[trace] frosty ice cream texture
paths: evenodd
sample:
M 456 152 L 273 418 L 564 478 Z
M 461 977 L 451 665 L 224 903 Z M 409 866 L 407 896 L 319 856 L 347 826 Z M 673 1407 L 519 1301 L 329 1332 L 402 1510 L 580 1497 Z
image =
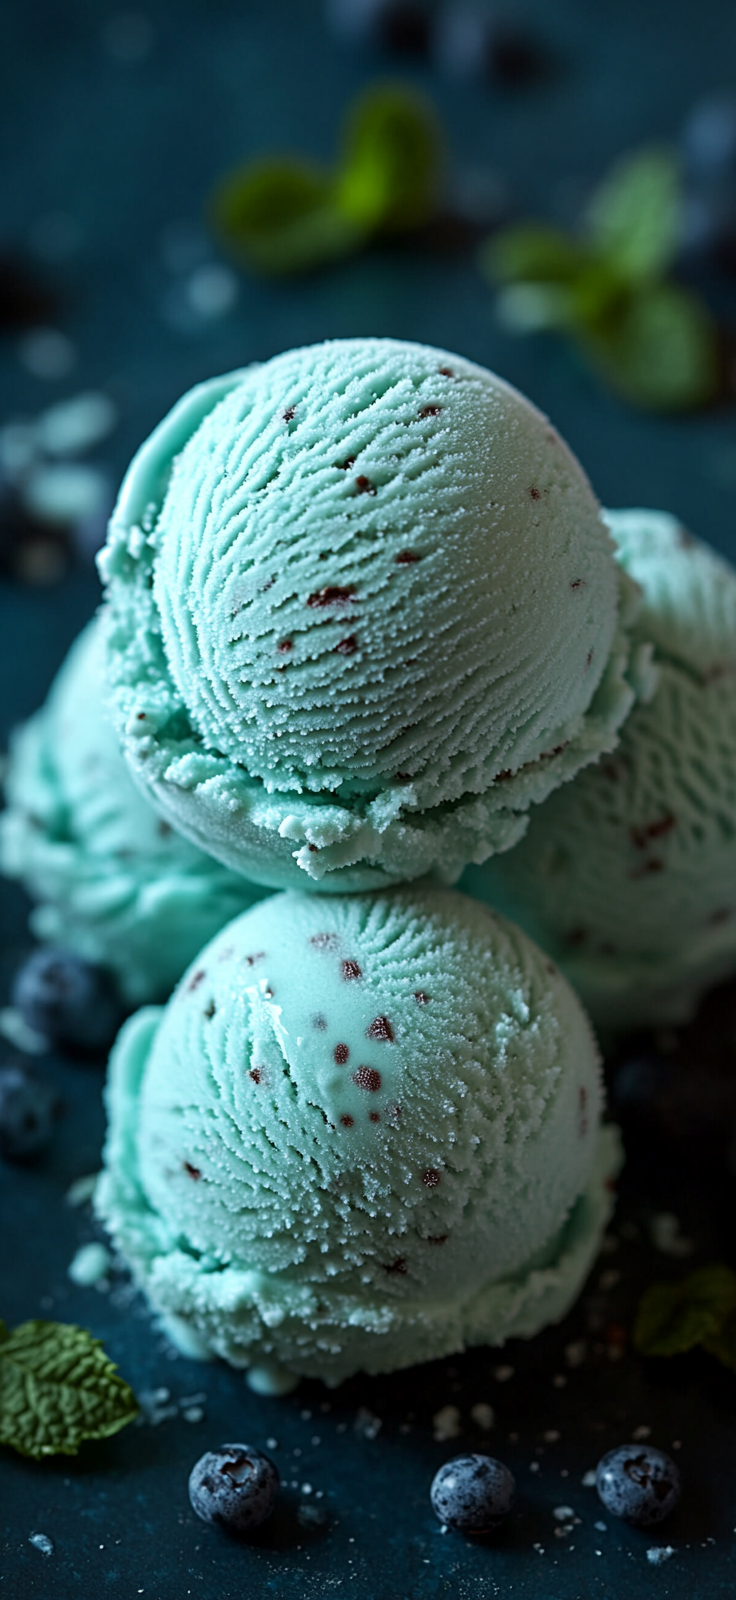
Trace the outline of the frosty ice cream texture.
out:
M 628 637 L 621 631 L 620 575 L 588 481 L 556 431 L 526 399 L 485 369 L 441 350 L 389 340 L 355 339 L 308 347 L 202 385 L 183 398 L 141 449 L 125 479 L 100 567 L 108 586 L 107 631 L 111 708 L 134 778 L 181 832 L 234 868 L 263 883 L 338 891 L 368 889 L 432 872 L 451 882 L 466 864 L 513 845 L 525 830 L 527 809 L 613 745 L 631 702 Z
M 39 939 L 63 945 L 115 972 L 123 995 L 131 1004 L 166 998 L 198 948 L 226 922 L 260 898 L 264 891 L 197 850 L 153 810 L 133 784 L 103 706 L 103 651 L 98 619 L 84 628 L 59 671 L 46 703 L 13 737 L 5 787 L 7 807 L 0 819 L 0 871 L 22 880 L 37 903 L 30 924 Z
M 619 1161 L 614 1132 L 600 1128 L 601 1090 L 596 1047 L 582 1009 L 563 977 L 521 931 L 455 891 L 412 886 L 387 893 L 325 898 L 288 892 L 263 901 L 220 933 L 192 965 L 166 1009 L 145 1008 L 126 1024 L 113 1054 L 107 1093 L 109 1129 L 97 1206 L 171 1335 L 188 1353 L 219 1354 L 238 1366 L 270 1362 L 335 1383 L 356 1370 L 385 1371 L 514 1334 L 529 1335 L 565 1314 L 592 1263 L 611 1207 L 610 1179 Z
M 610 1030 L 688 1018 L 705 989 L 736 968 L 736 572 L 713 551 L 687 533 L 674 517 L 654 511 L 632 510 L 607 513 L 621 563 L 643 589 L 643 603 L 635 628 L 654 643 L 658 685 L 649 702 L 637 705 L 625 725 L 617 751 L 554 795 L 534 815 L 526 837 L 514 852 L 466 873 L 462 885 L 516 919 L 558 960 L 598 1023 Z

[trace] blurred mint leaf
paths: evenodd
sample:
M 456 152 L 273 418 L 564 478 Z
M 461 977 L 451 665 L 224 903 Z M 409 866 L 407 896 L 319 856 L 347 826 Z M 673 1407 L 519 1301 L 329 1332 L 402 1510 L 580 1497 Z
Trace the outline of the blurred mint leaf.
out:
M 266 159 L 248 164 L 224 177 L 212 199 L 212 223 L 231 249 L 249 265 L 266 274 L 286 274 L 304 271 L 345 255 L 361 243 L 366 233 L 337 207 L 333 180 L 318 168 L 295 160 Z
M 421 96 L 397 85 L 380 85 L 370 89 L 359 98 L 349 114 L 343 137 L 342 154 L 337 173 L 337 204 L 342 215 L 352 223 L 367 230 L 405 231 L 420 225 L 429 219 L 436 205 L 441 163 L 441 136 L 433 107 Z
M 488 275 L 505 283 L 521 282 L 566 285 L 573 284 L 588 264 L 588 252 L 584 245 L 560 229 L 531 223 L 512 226 L 501 230 L 481 248 L 479 259 L 481 267 Z
M 716 1335 L 709 1335 L 703 1338 L 702 1343 L 705 1350 L 716 1357 L 723 1364 L 736 1372 L 736 1312 L 725 1321 L 723 1326 Z
M 625 398 L 641 407 L 664 411 L 686 409 L 709 401 L 716 392 L 718 380 L 718 362 L 714 324 L 698 299 L 680 286 L 661 282 L 630 296 L 610 315 L 586 319 L 581 341 L 612 386 Z
M 76 1454 L 82 1440 L 109 1437 L 137 1416 L 138 1406 L 132 1390 L 117 1374 L 115 1366 L 106 1355 L 100 1342 L 78 1326 L 35 1320 L 24 1323 L 10 1333 L 0 1321 L 0 1442 L 27 1456 L 38 1458 L 57 1453 Z
M 700 1343 L 717 1355 L 721 1345 L 730 1352 L 726 1364 L 736 1365 L 736 1274 L 725 1265 L 715 1264 L 696 1271 L 677 1284 L 658 1283 L 651 1286 L 641 1298 L 633 1333 L 634 1346 L 642 1354 L 648 1356 L 670 1356 L 686 1352 Z M 727 1359 L 721 1353 L 719 1359 Z
M 596 191 L 588 211 L 589 236 L 595 249 L 626 282 L 639 283 L 661 276 L 673 259 L 677 241 L 680 205 L 680 188 L 678 167 L 675 158 L 665 150 L 652 149 L 641 151 L 617 165 Z

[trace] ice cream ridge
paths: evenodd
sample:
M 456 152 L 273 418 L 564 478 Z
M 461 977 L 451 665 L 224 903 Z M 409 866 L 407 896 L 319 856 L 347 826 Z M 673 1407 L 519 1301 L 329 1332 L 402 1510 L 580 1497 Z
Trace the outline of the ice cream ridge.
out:
M 736 572 L 709 547 L 692 537 L 673 516 L 653 510 L 607 512 L 620 563 L 640 585 L 644 600 L 634 630 L 653 641 L 656 676 L 649 699 L 637 704 L 622 730 L 618 750 L 553 795 L 535 814 L 525 838 L 511 854 L 467 870 L 462 886 L 512 916 L 559 961 L 598 1024 L 610 1031 L 689 1018 L 706 988 L 736 970 Z
M 484 368 L 442 350 L 384 339 L 353 339 L 300 349 L 203 384 L 184 397 L 139 451 L 126 475 L 99 568 L 107 587 L 105 631 L 110 708 L 133 778 L 163 816 L 199 847 L 258 883 L 340 893 L 376 888 L 431 873 L 448 884 L 468 865 L 515 845 L 526 829 L 529 808 L 613 746 L 634 698 L 637 646 L 628 630 L 631 591 L 582 470 L 550 423 L 521 395 Z
M 583 1010 L 561 973 L 519 929 L 463 894 L 425 884 L 374 893 L 323 897 L 289 891 L 262 901 L 222 930 L 191 965 L 165 1009 L 146 1007 L 125 1024 L 113 1053 L 107 1091 L 109 1127 L 97 1207 L 174 1342 L 190 1355 L 218 1354 L 238 1366 L 316 1376 L 333 1385 L 357 1370 L 384 1372 L 513 1334 L 528 1336 L 565 1314 L 591 1265 L 612 1206 L 611 1184 L 619 1159 L 615 1130 L 600 1128 L 602 1094 L 597 1049 Z
M 266 892 L 230 871 L 174 831 L 145 800 L 132 781 L 104 707 L 102 638 L 97 618 L 76 639 L 53 684 L 45 705 L 14 734 L 4 784 L 6 808 L 0 817 L 0 871 L 23 882 L 36 903 L 29 922 L 38 939 L 61 945 L 114 972 L 122 998 L 131 1005 L 167 998 L 191 958 L 220 927 Z

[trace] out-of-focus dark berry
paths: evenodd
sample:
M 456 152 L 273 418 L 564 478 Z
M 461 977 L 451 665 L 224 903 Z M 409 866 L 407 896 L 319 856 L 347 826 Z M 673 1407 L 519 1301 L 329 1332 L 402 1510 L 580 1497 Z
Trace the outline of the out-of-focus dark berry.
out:
M 455 1531 L 466 1534 L 482 1534 L 493 1529 L 506 1517 L 511 1509 L 516 1487 L 513 1475 L 503 1463 L 486 1455 L 474 1453 L 455 1457 L 443 1465 L 435 1475 L 430 1490 L 431 1503 L 434 1511 L 441 1522 Z
M 13 490 L 6 488 L 0 490 L 0 573 L 7 578 L 40 586 L 47 586 L 59 582 L 66 574 L 71 563 L 71 550 L 64 530 L 50 525 L 31 514 L 24 506 Z
M 432 6 L 419 0 L 354 0 L 328 0 L 325 17 L 332 32 L 352 46 L 373 46 L 408 55 L 425 55 L 429 44 Z
M 0 1156 L 9 1161 L 25 1161 L 38 1153 L 49 1143 L 58 1102 L 56 1093 L 50 1084 L 19 1060 L 0 1067 Z
M 16 973 L 11 994 L 12 1002 L 28 1026 L 61 1046 L 86 1052 L 102 1051 L 111 1044 L 121 1020 L 122 1012 L 112 981 L 107 973 L 70 951 L 50 946 L 38 948 Z
M 260 1525 L 274 1510 L 279 1489 L 279 1473 L 270 1458 L 256 1448 L 246 1444 L 227 1444 L 205 1454 L 197 1461 L 189 1477 L 189 1497 L 194 1512 L 204 1520 L 237 1534 L 244 1534 Z
M 726 178 L 736 177 L 736 97 L 729 95 L 713 95 L 697 104 L 687 119 L 683 129 L 681 144 L 683 160 L 688 173 L 701 179 Z
M 33 326 L 46 322 L 56 308 L 55 298 L 39 281 L 27 264 L 17 256 L 2 255 L 0 259 L 0 329 L 14 329 Z
M 672 1459 L 663 1452 L 648 1445 L 630 1444 L 609 1451 L 598 1464 L 596 1471 L 596 1487 L 602 1503 L 610 1513 L 642 1526 L 648 1526 L 659 1522 L 673 1510 L 680 1497 L 681 1487 L 679 1471 Z

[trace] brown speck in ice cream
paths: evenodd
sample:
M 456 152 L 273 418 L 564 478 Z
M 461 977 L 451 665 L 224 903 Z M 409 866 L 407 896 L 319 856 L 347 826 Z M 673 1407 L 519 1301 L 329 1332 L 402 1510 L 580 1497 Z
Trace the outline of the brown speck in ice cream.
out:
M 205 1008 L 204 1015 L 206 1019 L 211 1020 L 214 1016 L 216 1012 L 216 1008 L 214 1000 L 211 999 Z
M 420 1005 L 425 1005 L 429 1003 L 431 998 L 424 990 L 419 990 L 414 992 L 415 1001 Z
M 377 491 L 370 479 L 366 475 L 362 474 L 355 479 L 356 490 L 360 494 L 364 494 L 375 495 Z
M 435 1188 L 441 1183 L 441 1174 L 437 1169 L 431 1168 L 425 1170 L 422 1174 L 422 1183 L 428 1188 Z
M 571 580 L 570 585 L 571 589 L 578 590 L 584 587 L 584 581 L 580 578 L 574 579 L 576 580 Z
M 407 1271 L 407 1264 L 405 1258 L 400 1257 L 395 1259 L 392 1263 L 384 1264 L 384 1270 L 388 1274 L 405 1275 Z
M 374 1110 L 369 1113 L 369 1119 L 371 1123 L 375 1124 L 380 1122 L 380 1114 Z
M 402 784 L 413 782 L 413 775 L 408 773 L 400 772 L 394 775 L 394 781 Z
M 337 465 L 340 470 L 349 470 L 354 465 L 356 458 L 353 454 Z
M 335 1062 L 340 1065 L 345 1064 L 349 1057 L 349 1048 L 347 1044 L 343 1043 L 339 1043 L 335 1046 L 333 1054 Z
M 354 1126 L 354 1118 L 348 1114 L 341 1116 L 340 1121 L 341 1125 L 346 1128 L 350 1128 Z
M 277 646 L 278 653 L 285 654 L 289 653 L 293 647 L 293 641 L 290 639 L 284 639 Z
M 192 992 L 197 989 L 205 977 L 205 973 L 204 969 L 199 969 L 191 978 L 187 987 L 187 992 Z
M 283 414 L 283 421 L 287 423 L 294 419 L 296 409 L 294 406 L 290 406 Z
M 454 372 L 450 368 L 446 367 L 440 367 L 438 370 L 441 375 L 450 378 L 454 378 L 455 376 Z
M 353 1081 L 358 1088 L 365 1091 L 373 1093 L 380 1090 L 382 1081 L 381 1074 L 376 1069 L 366 1066 L 360 1066 L 353 1075 Z
M 142 711 L 137 713 L 136 720 L 145 720 L 146 713 Z
M 430 404 L 421 408 L 419 412 L 419 417 L 423 419 L 438 416 L 442 410 L 441 406 L 434 404 Z
M 342 978 L 346 981 L 356 980 L 362 978 L 362 972 L 357 962 L 352 959 L 344 959 L 341 964 L 341 972 Z
M 663 817 L 641 828 L 632 827 L 630 831 L 631 841 L 637 849 L 645 849 L 650 841 L 662 837 L 671 831 L 676 825 L 676 819 L 673 814 L 669 813 Z
M 588 1129 L 587 1102 L 587 1091 L 584 1085 L 580 1085 L 578 1092 L 579 1113 L 578 1132 L 579 1137 L 583 1138 L 587 1135 Z
M 404 565 L 412 564 L 418 562 L 422 559 L 420 554 L 409 549 L 406 549 L 399 552 L 395 558 L 395 564 Z
M 592 647 L 588 652 L 586 656 L 586 671 L 589 669 L 594 657 L 594 650 Z
M 244 959 L 247 966 L 252 966 L 265 959 L 265 952 L 261 951 L 252 954 L 248 954 Z
M 538 502 L 541 498 L 541 491 L 535 486 L 531 486 L 529 491 L 531 499 Z
M 312 1026 L 317 1031 L 326 1031 L 327 1027 L 327 1021 L 323 1014 L 319 1013 L 312 1016 Z
M 250 1069 L 248 1075 L 255 1084 L 260 1084 L 262 1075 L 260 1068 L 256 1067 Z
M 190 1177 L 194 1180 L 199 1180 L 201 1177 L 201 1171 L 195 1166 L 187 1161 L 183 1161 L 183 1165 L 185 1170 Z
M 394 1038 L 394 1031 L 392 1026 L 387 1017 L 381 1015 L 374 1018 L 366 1030 L 367 1036 L 371 1039 L 386 1042 L 393 1042 Z
M 358 648 L 358 642 L 355 635 L 350 635 L 338 642 L 334 648 L 334 653 L 339 653 L 346 656 L 350 655 L 356 652 Z
M 315 949 L 322 951 L 330 951 L 336 949 L 338 941 L 337 935 L 331 932 L 321 932 L 310 936 L 310 942 Z
M 307 605 L 312 608 L 319 609 L 349 605 L 355 595 L 355 585 L 340 586 L 328 585 L 310 595 L 307 600 Z
M 319 853 L 318 847 L 309 841 L 308 846 L 308 850 L 312 853 Z
M 447 1241 L 448 1235 L 441 1235 L 437 1236 L 429 1236 L 426 1242 L 427 1242 L 433 1245 L 442 1245 Z

